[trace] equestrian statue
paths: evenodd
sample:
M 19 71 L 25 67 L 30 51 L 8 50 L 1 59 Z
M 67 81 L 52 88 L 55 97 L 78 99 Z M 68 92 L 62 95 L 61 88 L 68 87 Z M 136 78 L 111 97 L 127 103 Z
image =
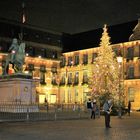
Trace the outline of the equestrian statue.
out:
M 9 65 L 10 64 L 12 64 L 12 68 L 14 69 L 15 73 L 21 73 L 23 70 L 23 65 L 25 62 L 25 43 L 21 42 L 19 46 L 18 41 L 16 38 L 14 38 L 10 47 L 8 51 L 9 51 L 9 55 L 8 53 L 5 64 L 3 70 L 3 75 L 8 75 Z

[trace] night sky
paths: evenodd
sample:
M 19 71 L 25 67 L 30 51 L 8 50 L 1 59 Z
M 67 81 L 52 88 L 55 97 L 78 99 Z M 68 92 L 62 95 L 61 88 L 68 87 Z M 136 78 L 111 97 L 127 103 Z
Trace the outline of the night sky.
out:
M 102 28 L 105 23 L 109 25 L 113 25 L 127 22 L 131 21 L 136 20 L 140 17 L 140 0 L 24 0 L 25 4 L 26 16 L 26 22 L 29 24 L 35 25 L 44 28 L 55 31 L 68 33 L 73 34 L 88 31 L 99 28 Z M 0 17 L 11 19 L 18 21 L 21 21 L 22 0 L 0 0 Z

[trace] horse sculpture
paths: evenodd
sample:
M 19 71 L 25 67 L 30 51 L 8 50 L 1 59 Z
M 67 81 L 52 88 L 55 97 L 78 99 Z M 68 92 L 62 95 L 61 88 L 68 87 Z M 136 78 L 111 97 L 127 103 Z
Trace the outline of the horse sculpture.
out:
M 14 69 L 15 73 L 20 72 L 22 72 L 23 68 L 23 65 L 25 61 L 25 43 L 21 43 L 20 45 L 17 44 L 17 40 L 15 39 L 13 39 L 14 44 L 13 42 L 11 46 L 9 49 L 11 52 L 12 53 L 9 53 L 6 59 L 5 65 L 3 71 L 3 75 L 7 75 L 8 73 L 9 68 L 9 64 L 12 64 L 12 68 Z

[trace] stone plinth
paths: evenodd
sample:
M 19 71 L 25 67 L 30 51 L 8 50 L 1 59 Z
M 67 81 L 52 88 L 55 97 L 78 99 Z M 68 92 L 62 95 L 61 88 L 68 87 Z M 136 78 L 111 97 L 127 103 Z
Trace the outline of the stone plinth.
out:
M 8 104 L 19 103 L 27 105 L 36 104 L 36 86 L 35 88 L 36 81 L 29 76 L 30 75 L 19 74 L 15 74 L 13 75 L 5 76 L 1 76 L 0 79 L 0 103 Z

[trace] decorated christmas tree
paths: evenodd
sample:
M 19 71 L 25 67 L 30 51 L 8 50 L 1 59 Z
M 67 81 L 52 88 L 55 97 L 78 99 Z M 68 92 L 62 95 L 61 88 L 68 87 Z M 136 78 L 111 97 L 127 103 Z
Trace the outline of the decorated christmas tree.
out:
M 115 55 L 110 44 L 110 38 L 108 34 L 106 25 L 104 25 L 102 36 L 100 40 L 101 40 L 100 42 L 98 55 L 95 60 L 93 66 L 92 71 L 90 76 L 89 85 L 89 86 L 91 90 L 92 97 L 95 98 L 106 96 L 109 96 L 115 98 L 113 99 L 118 99 L 119 89 L 119 66 Z

